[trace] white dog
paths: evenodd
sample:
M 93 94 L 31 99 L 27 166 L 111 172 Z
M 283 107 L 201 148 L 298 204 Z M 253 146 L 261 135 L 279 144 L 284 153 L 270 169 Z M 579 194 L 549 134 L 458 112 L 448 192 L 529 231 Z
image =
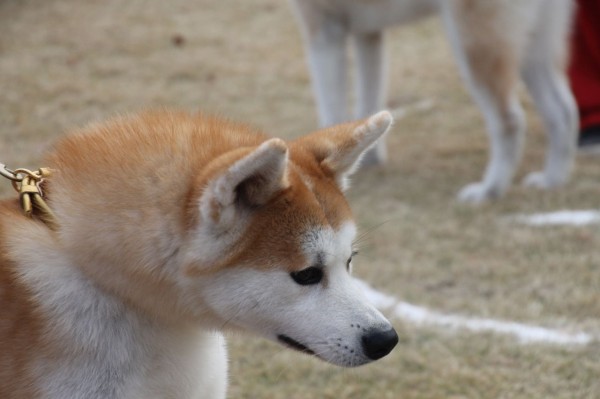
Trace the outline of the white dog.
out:
M 521 157 L 525 128 L 524 114 L 517 95 L 518 81 L 523 80 L 543 120 L 548 138 L 548 150 L 544 170 L 527 175 L 524 184 L 547 189 L 567 182 L 573 166 L 578 121 L 575 103 L 565 74 L 573 6 L 570 0 L 291 0 L 301 25 L 305 40 L 321 126 L 326 126 L 346 120 L 346 40 L 352 37 L 356 54 L 357 66 L 356 92 L 357 98 L 355 117 L 362 117 L 384 107 L 385 94 L 383 29 L 389 25 L 406 22 L 437 12 L 441 15 L 462 75 L 476 102 L 483 112 L 491 142 L 490 158 L 482 181 L 465 186 L 459 194 L 459 199 L 475 203 L 502 196 L 510 185 Z M 386 159 L 386 148 L 383 140 L 367 157 L 366 162 L 379 163 Z

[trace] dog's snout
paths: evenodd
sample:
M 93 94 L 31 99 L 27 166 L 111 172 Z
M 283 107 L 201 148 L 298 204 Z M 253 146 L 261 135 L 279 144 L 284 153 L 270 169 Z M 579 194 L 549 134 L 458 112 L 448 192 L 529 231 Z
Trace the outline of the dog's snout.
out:
M 398 336 L 396 332 L 393 328 L 387 329 L 389 330 L 374 329 L 369 330 L 363 335 L 362 340 L 363 351 L 368 358 L 372 360 L 376 360 L 388 355 L 398 342 Z

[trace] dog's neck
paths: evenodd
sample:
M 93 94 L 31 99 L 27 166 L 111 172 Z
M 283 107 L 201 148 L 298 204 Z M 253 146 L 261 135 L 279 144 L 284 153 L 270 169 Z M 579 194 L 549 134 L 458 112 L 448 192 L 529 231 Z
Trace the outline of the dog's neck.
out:
M 10 244 L 17 249 L 34 239 L 40 244 L 36 252 L 23 251 L 19 278 L 27 287 L 34 299 L 38 312 L 43 319 L 52 320 L 52 324 L 43 329 L 43 336 L 45 357 L 52 362 L 41 361 L 37 371 L 42 375 L 52 374 L 51 384 L 39 388 L 50 397 L 98 397 L 98 392 L 105 392 L 104 397 L 151 397 L 153 392 L 164 392 L 166 397 L 199 397 L 197 380 L 204 362 L 219 362 L 223 357 L 224 349 L 222 339 L 215 331 L 181 323 L 168 323 L 165 318 L 148 317 L 147 312 L 129 304 L 117 295 L 108 292 L 97 284 L 79 268 L 74 266 L 56 244 L 55 239 L 41 224 L 38 229 L 31 229 L 28 234 L 12 238 Z M 81 396 L 81 381 L 87 381 L 88 396 Z M 114 373 L 122 378 L 107 378 L 106 372 Z M 173 365 L 180 371 L 174 379 Z M 68 390 L 78 388 L 77 393 Z M 217 387 L 209 389 L 225 389 Z

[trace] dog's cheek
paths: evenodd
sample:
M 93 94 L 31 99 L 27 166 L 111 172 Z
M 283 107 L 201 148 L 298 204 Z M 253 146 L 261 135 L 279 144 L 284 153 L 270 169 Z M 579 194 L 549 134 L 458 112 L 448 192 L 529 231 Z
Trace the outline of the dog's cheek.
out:
M 233 326 L 258 333 L 262 335 L 269 335 L 278 322 L 285 322 L 287 312 L 298 298 L 299 290 L 286 272 L 255 270 L 248 268 L 235 268 L 222 271 L 216 276 L 206 276 L 202 283 L 203 288 L 198 292 L 202 292 L 202 300 L 210 309 L 211 313 L 215 314 L 225 323 L 225 327 Z

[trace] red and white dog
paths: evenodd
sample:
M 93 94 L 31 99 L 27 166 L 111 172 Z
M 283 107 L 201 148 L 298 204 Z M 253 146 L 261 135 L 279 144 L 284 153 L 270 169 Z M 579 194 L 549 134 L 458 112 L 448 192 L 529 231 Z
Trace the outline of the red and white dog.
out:
M 393 118 L 384 111 L 365 120 L 332 127 L 288 143 L 232 122 L 179 112 L 160 111 L 119 118 L 85 128 L 61 139 L 46 160 L 54 174 L 44 183 L 48 203 L 56 215 L 59 227 L 54 232 L 41 222 L 21 215 L 17 200 L 0 201 L 0 397 L 4 399 L 81 399 L 168 398 L 223 399 L 226 391 L 227 365 L 222 328 L 247 330 L 342 367 L 358 366 L 386 356 L 397 343 L 397 334 L 387 320 L 368 303 L 350 275 L 355 227 L 342 189 L 363 153 L 388 130 Z

